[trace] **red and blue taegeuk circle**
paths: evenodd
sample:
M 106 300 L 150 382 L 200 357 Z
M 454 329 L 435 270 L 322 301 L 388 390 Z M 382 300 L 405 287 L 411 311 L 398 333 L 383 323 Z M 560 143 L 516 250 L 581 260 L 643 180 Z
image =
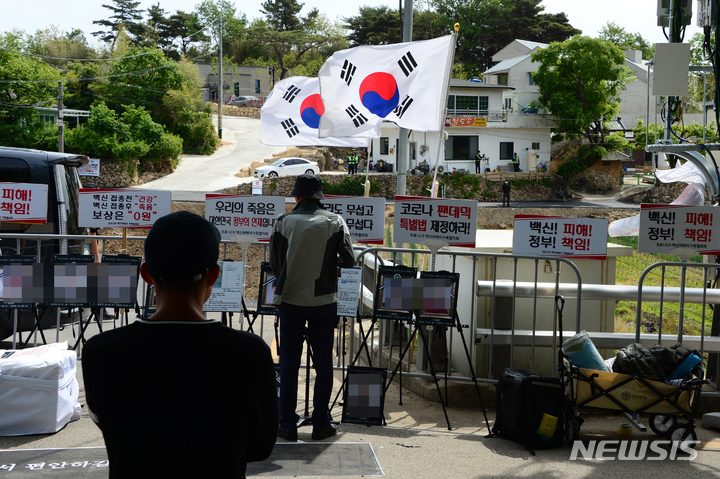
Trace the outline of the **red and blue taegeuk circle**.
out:
M 397 107 L 399 100 L 399 92 L 396 80 L 391 74 L 383 72 L 377 72 L 369 75 L 361 82 L 359 90 L 360 99 L 364 107 L 377 116 L 384 118 Z
M 301 118 L 307 126 L 314 129 L 318 129 L 320 118 L 324 112 L 324 106 L 322 102 L 320 94 L 312 94 L 305 98 L 301 104 L 300 109 Z

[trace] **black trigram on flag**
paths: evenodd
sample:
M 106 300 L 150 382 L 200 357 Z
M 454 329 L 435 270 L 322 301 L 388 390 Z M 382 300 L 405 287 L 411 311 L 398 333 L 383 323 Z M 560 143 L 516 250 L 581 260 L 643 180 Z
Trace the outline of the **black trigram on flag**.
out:
M 299 134 L 299 130 L 292 119 L 288 118 L 288 119 L 281 122 L 281 124 L 289 138 L 291 138 L 298 134 Z
M 402 118 L 402 117 L 408 108 L 413 102 L 413 99 L 407 95 L 406 95 L 402 102 L 395 108 L 394 113 L 398 118 Z
M 345 59 L 342 69 L 340 77 L 345 81 L 348 86 L 350 86 L 353 76 L 356 70 L 356 66 L 346 60 Z
M 397 63 L 399 66 L 407 78 L 418 65 L 409 50 Z
M 283 99 L 287 101 L 288 103 L 292 103 L 293 101 L 296 97 L 301 91 L 302 90 L 294 85 L 291 85 L 287 90 L 283 96 Z
M 354 105 L 352 105 L 345 109 L 346 113 L 350 116 L 356 128 L 362 125 L 369 120 L 361 113 L 359 111 Z

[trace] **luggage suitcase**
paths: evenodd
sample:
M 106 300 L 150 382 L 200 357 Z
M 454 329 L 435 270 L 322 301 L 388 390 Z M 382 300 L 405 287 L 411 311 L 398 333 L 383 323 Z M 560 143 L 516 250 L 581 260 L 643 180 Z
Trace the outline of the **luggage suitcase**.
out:
M 557 378 L 542 377 L 521 369 L 507 368 L 496 385 L 496 420 L 492 430 L 493 435 L 513 440 L 525 446 L 530 450 L 559 447 L 563 444 L 564 419 L 564 397 L 561 381 Z

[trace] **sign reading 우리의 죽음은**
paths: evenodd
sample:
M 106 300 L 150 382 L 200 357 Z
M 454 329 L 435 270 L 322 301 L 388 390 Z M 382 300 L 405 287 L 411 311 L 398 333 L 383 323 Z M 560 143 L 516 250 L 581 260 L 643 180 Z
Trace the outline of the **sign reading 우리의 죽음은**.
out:
M 528 255 L 542 255 L 570 258 L 584 258 L 604 260 L 607 254 L 607 237 L 608 221 L 604 219 L 580 218 L 528 215 L 515 215 L 513 238 L 513 254 Z
M 700 254 L 720 254 L 720 218 L 715 207 L 707 206 L 698 206 L 694 207 L 659 204 L 641 204 L 638 251 L 646 253 L 670 253 L 678 249 L 690 249 L 696 251 Z
M 44 184 L 12 183 L 5 182 L 0 182 L 0 222 L 30 223 L 39 224 L 44 224 L 47 220 L 47 201 L 48 187 Z
M 285 198 L 278 196 L 257 196 L 214 194 L 206 194 L 205 218 L 217 227 L 223 240 L 230 240 L 237 236 L 250 236 L 261 242 L 269 242 L 274 224 L 278 216 L 285 212 Z

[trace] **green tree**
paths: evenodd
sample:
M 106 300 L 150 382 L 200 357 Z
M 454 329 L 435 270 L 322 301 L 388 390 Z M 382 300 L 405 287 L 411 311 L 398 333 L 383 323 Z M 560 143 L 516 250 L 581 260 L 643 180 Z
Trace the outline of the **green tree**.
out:
M 557 123 L 557 130 L 572 135 L 582 135 L 590 142 L 590 148 L 583 153 L 581 160 L 589 166 L 602 157 L 606 151 L 617 149 L 607 141 L 603 120 L 617 117 L 620 102 L 619 95 L 625 88 L 632 77 L 624 66 L 624 54 L 618 47 L 610 42 L 578 35 L 562 43 L 552 43 L 548 47 L 533 51 L 530 58 L 540 65 L 533 76 L 533 81 L 538 85 L 540 92 L 538 102 L 553 115 Z
M 137 8 L 142 3 L 138 0 L 111 0 L 113 4 L 102 4 L 103 7 L 108 9 L 113 13 L 106 19 L 96 20 L 92 23 L 107 28 L 91 33 L 105 43 L 110 45 L 111 49 L 114 49 L 121 26 L 134 38 L 138 35 L 142 35 L 143 30 L 142 21 L 142 10 Z
M 608 41 L 616 45 L 622 50 L 641 50 L 643 59 L 650 59 L 654 57 L 654 46 L 648 40 L 644 39 L 640 33 L 629 33 L 623 27 L 619 26 L 612 22 L 608 22 L 601 29 L 598 36 L 601 40 Z
M 59 72 L 47 64 L 27 55 L 0 50 L 0 144 L 7 146 L 31 147 L 44 136 L 45 124 L 39 120 L 35 107 L 50 107 L 58 94 Z M 15 51 L 23 50 L 23 33 L 19 31 L 0 34 L 0 48 Z
M 346 27 L 352 32 L 347 36 L 352 46 L 367 45 L 382 45 L 402 42 L 402 35 L 398 11 L 385 6 L 379 6 L 375 7 L 367 6 L 360 6 L 358 15 L 344 19 Z
M 161 51 L 147 48 L 130 48 L 121 60 L 113 61 L 107 73 L 109 77 L 104 94 L 110 108 L 121 111 L 126 104 L 133 104 L 142 106 L 148 110 L 157 121 L 166 124 L 163 100 L 169 91 L 180 89 L 190 82 L 177 63 L 165 57 Z M 136 56 L 142 53 L 148 53 L 141 56 Z
M 561 41 L 581 32 L 568 23 L 565 14 L 545 14 L 540 0 L 517 0 L 510 2 L 502 0 L 433 0 L 432 4 L 436 12 L 445 18 L 445 27 L 451 28 L 456 22 L 460 24 L 456 54 L 456 59 L 467 66 L 474 76 L 492 67 L 492 56 L 515 39 L 521 39 L 539 42 Z
M 300 12 L 304 4 L 300 3 L 296 0 L 266 0 L 262 5 L 261 13 L 265 14 L 269 26 L 272 30 L 279 31 L 300 30 L 313 24 L 316 20 L 319 14 L 318 8 L 313 8 L 306 17 L 300 17 Z

